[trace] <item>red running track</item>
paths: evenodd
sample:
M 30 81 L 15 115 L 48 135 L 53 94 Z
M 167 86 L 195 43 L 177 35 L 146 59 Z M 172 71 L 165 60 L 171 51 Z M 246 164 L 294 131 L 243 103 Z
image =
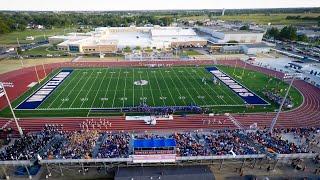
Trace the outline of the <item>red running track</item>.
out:
M 175 116 L 175 120 L 166 120 L 158 121 L 156 126 L 150 126 L 146 125 L 141 121 L 125 121 L 125 117 L 110 117 L 104 118 L 112 124 L 111 127 L 105 128 L 105 127 L 100 130 L 115 131 L 121 130 L 130 131 L 155 131 L 178 130 L 211 129 L 219 129 L 228 127 L 235 128 L 232 122 L 223 115 L 214 116 L 209 118 L 207 115 L 193 115 L 186 118 Z M 320 127 L 320 90 L 306 82 L 300 80 L 296 80 L 293 85 L 304 95 L 304 103 L 297 109 L 287 112 L 281 113 L 276 126 L 280 127 Z M 190 65 L 211 64 L 214 62 L 210 60 L 192 60 L 188 61 L 173 61 L 123 62 L 87 62 L 65 63 L 58 63 L 47 65 L 45 67 L 48 74 L 58 67 L 72 67 L 76 66 L 93 67 L 98 66 L 102 67 L 115 66 L 142 66 L 145 64 L 152 64 L 185 65 Z M 28 90 L 27 85 L 38 80 L 37 79 L 35 73 L 34 67 L 30 67 L 22 70 L 17 70 L 0 75 L 0 81 L 10 82 L 14 83 L 15 87 L 7 89 L 10 100 L 12 101 Z M 80 129 L 79 123 L 83 122 L 85 118 L 23 118 L 18 121 L 25 132 L 38 131 L 42 129 L 43 125 L 48 124 L 63 124 L 65 130 L 76 130 Z M 252 114 L 232 114 L 233 117 L 247 127 L 256 122 L 261 127 L 270 125 L 275 113 L 254 113 Z M 260 67 L 246 64 L 246 68 L 260 71 L 273 76 L 282 77 L 282 73 Z M 236 61 L 234 60 L 222 60 L 217 63 L 228 65 L 234 65 Z M 43 79 L 44 75 L 42 66 L 37 66 L 39 76 Z M 4 98 L 0 98 L 0 109 L 7 105 Z M 7 119 L 0 119 L 0 128 L 9 120 Z M 237 66 L 243 67 L 245 63 L 241 61 L 237 61 Z M 203 119 L 211 119 L 211 124 L 203 123 Z M 16 129 L 14 122 L 7 126 Z M 98 118 L 89 118 L 91 119 L 98 120 Z

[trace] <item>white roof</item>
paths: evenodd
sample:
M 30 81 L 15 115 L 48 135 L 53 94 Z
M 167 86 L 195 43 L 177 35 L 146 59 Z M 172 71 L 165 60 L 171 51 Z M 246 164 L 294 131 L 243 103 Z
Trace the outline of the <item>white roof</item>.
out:
M 171 29 L 167 28 L 169 29 L 153 29 L 151 30 L 151 34 L 153 37 L 158 36 L 195 36 L 197 35 L 192 29 L 188 28 L 189 29 L 175 28 L 169 28 Z

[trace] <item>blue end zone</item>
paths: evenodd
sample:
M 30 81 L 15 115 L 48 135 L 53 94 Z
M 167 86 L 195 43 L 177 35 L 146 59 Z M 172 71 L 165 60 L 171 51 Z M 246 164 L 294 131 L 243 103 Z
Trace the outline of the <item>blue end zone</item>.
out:
M 206 70 L 207 70 L 218 79 L 226 86 L 236 94 L 248 104 L 255 105 L 270 105 L 270 104 L 259 96 L 254 93 L 250 90 L 237 81 L 216 67 L 207 67 Z
M 55 89 L 56 89 L 63 83 L 65 79 L 70 76 L 73 71 L 74 70 L 61 70 L 53 77 L 43 85 L 25 100 L 15 109 L 34 109 L 38 108 L 41 104 L 43 102 L 53 93 Z

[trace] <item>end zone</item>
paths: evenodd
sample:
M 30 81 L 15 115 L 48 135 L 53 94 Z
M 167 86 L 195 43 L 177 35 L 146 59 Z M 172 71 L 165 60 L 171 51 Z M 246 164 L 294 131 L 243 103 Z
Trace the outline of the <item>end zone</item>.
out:
M 62 84 L 67 77 L 69 77 L 73 70 L 61 70 L 54 76 L 38 89 L 21 103 L 14 109 L 20 110 L 24 110 L 29 109 L 27 110 L 33 109 L 37 109 L 54 91 L 56 89 Z
M 267 101 L 263 99 L 259 96 L 234 79 L 216 67 L 207 67 L 206 70 L 208 70 L 211 74 L 217 78 L 227 87 L 236 94 L 248 104 L 253 105 L 271 105 Z

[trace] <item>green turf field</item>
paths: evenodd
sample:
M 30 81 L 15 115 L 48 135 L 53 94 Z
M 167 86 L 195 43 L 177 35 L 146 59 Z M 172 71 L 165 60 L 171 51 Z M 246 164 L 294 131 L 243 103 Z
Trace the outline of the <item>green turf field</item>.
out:
M 156 107 L 165 106 L 187 106 L 191 104 L 196 104 L 200 106 L 217 106 L 244 105 L 244 101 L 222 84 L 215 84 L 210 81 L 213 77 L 207 70 L 202 67 L 173 67 L 169 68 L 129 68 L 123 69 L 119 68 L 91 69 L 76 69 L 49 97 L 38 109 L 53 109 L 110 108 L 137 107 L 145 100 L 148 106 Z M 142 82 L 148 83 L 144 85 L 134 85 Z M 207 83 L 202 82 L 202 77 L 206 78 Z
M 287 88 L 288 84 L 278 79 L 270 77 L 262 73 L 246 69 L 223 66 L 218 65 L 218 68 L 226 73 L 264 99 L 272 104 L 265 106 L 258 106 L 248 109 L 242 99 L 228 88 L 222 84 L 215 84 L 211 81 L 213 77 L 203 66 L 195 67 L 196 66 L 173 67 L 160 68 L 126 67 L 118 67 L 102 68 L 98 67 L 86 68 L 76 68 L 68 78 L 35 110 L 15 110 L 18 117 L 76 117 L 103 116 L 122 115 L 120 108 L 138 106 L 145 101 L 148 106 L 158 107 L 161 106 L 184 106 L 192 104 L 209 107 L 208 113 L 227 113 L 274 112 L 278 107 L 278 105 L 268 100 L 262 93 L 264 89 L 274 89 L 278 90 Z M 52 77 L 62 69 L 57 69 L 47 77 L 44 81 L 32 88 L 12 103 L 13 107 L 16 107 Z M 292 88 L 289 95 L 293 98 L 294 108 L 300 106 L 303 101 L 303 98 L 298 90 Z M 92 111 L 92 108 L 115 108 L 118 110 L 112 111 L 98 112 Z M 10 117 L 12 116 L 8 108 L 0 111 L 0 117 Z M 135 85 L 135 83 L 140 83 L 144 80 L 148 83 L 144 85 Z M 205 77 L 207 85 L 201 81 Z M 142 114 L 137 111 L 130 114 Z M 65 67 L 64 69 L 73 69 Z M 282 94 L 284 97 L 285 90 Z

